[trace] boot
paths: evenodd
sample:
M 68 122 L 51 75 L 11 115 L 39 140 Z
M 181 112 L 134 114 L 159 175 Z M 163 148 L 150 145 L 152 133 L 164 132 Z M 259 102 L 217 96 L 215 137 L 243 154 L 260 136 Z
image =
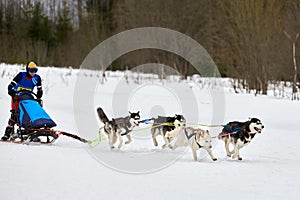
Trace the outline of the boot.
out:
M 2 142 L 3 141 L 7 141 L 10 137 L 10 135 L 4 134 L 5 135 L 1 137 Z
M 5 132 L 4 136 L 1 138 L 1 140 L 6 141 L 9 139 L 13 131 L 13 127 L 9 126 L 7 126 Z

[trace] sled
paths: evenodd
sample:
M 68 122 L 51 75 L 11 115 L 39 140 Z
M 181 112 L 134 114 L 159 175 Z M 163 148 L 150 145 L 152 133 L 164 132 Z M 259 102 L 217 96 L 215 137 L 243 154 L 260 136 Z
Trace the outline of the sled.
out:
M 79 136 L 61 131 L 57 131 L 51 128 L 56 127 L 56 124 L 46 112 L 42 106 L 42 100 L 37 98 L 36 94 L 32 92 L 26 91 L 22 91 L 19 96 L 19 103 L 15 99 L 13 102 L 18 104 L 18 109 L 12 112 L 12 119 L 15 120 L 15 125 L 13 128 L 13 133 L 9 139 L 4 142 L 11 142 L 19 144 L 39 143 L 40 144 L 49 144 L 53 143 L 57 140 L 60 135 L 65 135 L 73 138 L 85 143 L 88 141 L 79 137 Z

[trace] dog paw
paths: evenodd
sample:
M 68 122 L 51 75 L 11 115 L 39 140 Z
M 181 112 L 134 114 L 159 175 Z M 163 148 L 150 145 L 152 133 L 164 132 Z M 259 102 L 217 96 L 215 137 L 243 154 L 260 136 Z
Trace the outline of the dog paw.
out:
M 167 147 L 167 145 L 165 143 L 162 147 L 163 149 Z
M 125 144 L 128 144 L 132 141 L 126 141 Z
M 118 149 L 121 149 L 122 145 L 118 145 Z
M 211 160 L 216 161 L 217 161 L 217 158 L 214 158 Z
M 242 157 L 239 157 L 238 160 L 242 160 Z

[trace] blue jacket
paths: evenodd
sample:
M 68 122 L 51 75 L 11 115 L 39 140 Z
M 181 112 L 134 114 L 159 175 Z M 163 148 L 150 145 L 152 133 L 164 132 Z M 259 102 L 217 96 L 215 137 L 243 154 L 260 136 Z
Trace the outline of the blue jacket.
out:
M 34 87 L 37 87 L 38 90 L 42 90 L 41 80 L 40 76 L 36 74 L 32 77 L 29 73 L 25 72 L 19 72 L 19 73 L 13 80 L 8 87 L 8 91 L 9 90 L 13 88 L 17 92 L 22 90 L 33 91 Z

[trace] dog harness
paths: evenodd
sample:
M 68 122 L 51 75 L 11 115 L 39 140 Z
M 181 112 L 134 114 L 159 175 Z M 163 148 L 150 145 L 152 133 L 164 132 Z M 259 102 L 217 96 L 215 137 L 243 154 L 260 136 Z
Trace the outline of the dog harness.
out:
M 236 133 L 240 131 L 242 129 L 239 127 L 237 127 L 233 129 L 231 129 L 229 125 L 225 125 L 224 128 L 230 133 Z
M 195 133 L 190 134 L 185 130 L 188 128 L 184 128 L 184 132 L 188 140 L 190 140 L 192 137 L 195 137 L 194 140 L 195 138 L 195 141 L 199 148 L 202 148 L 202 146 L 198 143 L 196 139 L 196 135 Z
M 223 125 L 223 126 L 226 130 L 227 131 L 229 132 L 227 133 L 221 133 L 220 132 L 219 137 L 227 136 L 231 135 L 236 134 L 241 131 L 241 128 L 239 127 L 237 127 L 233 129 L 231 129 L 229 125 Z

